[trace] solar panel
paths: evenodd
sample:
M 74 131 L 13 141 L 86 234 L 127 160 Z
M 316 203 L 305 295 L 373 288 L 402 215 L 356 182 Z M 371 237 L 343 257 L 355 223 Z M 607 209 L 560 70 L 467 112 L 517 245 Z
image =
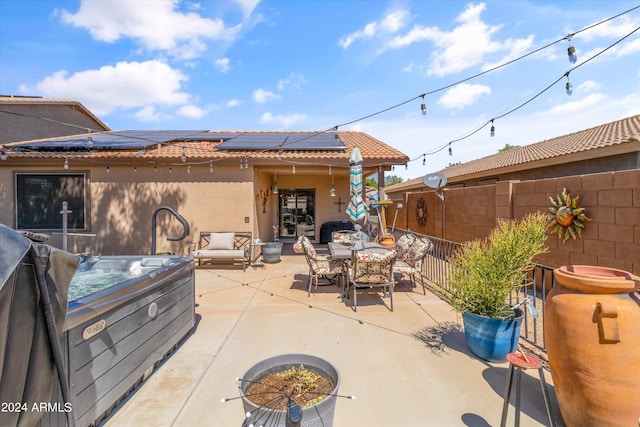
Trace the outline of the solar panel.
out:
M 224 132 L 197 130 L 126 130 L 99 133 L 75 135 L 20 144 L 20 147 L 31 149 L 56 151 L 97 149 L 106 150 L 138 150 L 158 144 L 163 144 L 175 141 L 224 141 L 216 147 L 222 150 L 338 150 L 344 151 L 346 147 L 344 143 L 335 137 L 335 133 L 293 132 Z
M 335 138 L 335 133 L 322 133 L 302 132 L 288 133 L 284 132 L 274 133 L 249 132 L 236 134 L 233 138 L 226 139 L 215 148 L 221 149 L 238 150 L 341 150 L 345 150 L 346 146 L 343 142 Z
M 206 134 L 207 131 L 197 130 L 127 130 L 125 131 L 115 131 L 82 135 L 76 135 L 46 140 L 20 144 L 20 147 L 41 150 L 71 150 L 88 149 L 92 147 L 96 149 L 110 150 L 125 149 L 142 149 L 160 143 L 165 143 L 176 140 L 189 140 L 193 139 L 198 140 L 202 134 Z

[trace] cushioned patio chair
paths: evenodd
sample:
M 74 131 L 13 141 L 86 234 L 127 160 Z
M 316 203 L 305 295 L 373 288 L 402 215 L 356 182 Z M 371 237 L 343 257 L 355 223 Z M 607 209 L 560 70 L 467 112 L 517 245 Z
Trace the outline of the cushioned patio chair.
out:
M 426 294 L 426 286 L 422 274 L 422 265 L 426 256 L 429 251 L 433 250 L 433 245 L 431 241 L 424 237 L 418 237 L 408 232 L 397 241 L 396 246 L 398 253 L 397 260 L 394 267 L 394 273 L 401 274 L 406 274 L 410 279 L 413 286 L 415 286 L 415 278 L 417 274 L 420 278 L 420 281 L 423 288 L 423 293 Z
M 344 264 L 342 260 L 334 260 L 328 255 L 319 255 L 309 239 L 305 236 L 300 236 L 299 241 L 304 251 L 305 257 L 309 266 L 308 296 L 310 296 L 312 286 L 315 282 L 315 287 L 317 288 L 319 279 L 324 278 L 330 280 L 327 276 L 336 276 L 341 285 L 341 278 L 344 274 Z
M 396 261 L 397 254 L 396 250 L 380 249 L 370 250 L 354 251 L 351 260 L 351 264 L 348 268 L 348 288 L 346 292 L 347 299 L 351 290 L 353 290 L 354 307 L 354 311 L 357 311 L 357 293 L 358 289 L 382 288 L 383 292 L 383 296 L 389 295 L 390 301 L 390 311 L 393 311 L 393 268 Z

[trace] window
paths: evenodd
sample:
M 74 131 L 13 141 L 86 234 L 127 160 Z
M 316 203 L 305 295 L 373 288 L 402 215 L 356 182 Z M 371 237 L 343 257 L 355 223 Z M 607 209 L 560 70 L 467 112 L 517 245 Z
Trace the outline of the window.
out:
M 16 228 L 30 230 L 62 230 L 62 217 L 61 213 L 63 202 L 67 201 L 67 209 L 72 212 L 68 214 L 67 227 L 71 230 L 87 230 L 86 197 L 86 177 L 84 173 L 68 174 L 38 174 L 16 173 L 15 177 L 16 189 Z

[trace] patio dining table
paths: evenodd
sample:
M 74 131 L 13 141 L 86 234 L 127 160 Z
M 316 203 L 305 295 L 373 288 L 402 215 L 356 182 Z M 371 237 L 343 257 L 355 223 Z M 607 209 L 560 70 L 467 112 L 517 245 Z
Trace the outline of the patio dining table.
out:
M 337 259 L 350 260 L 353 253 L 352 244 L 347 242 L 329 242 L 328 245 L 331 257 Z M 363 242 L 364 251 L 378 252 L 381 250 L 389 250 L 379 243 L 375 242 Z

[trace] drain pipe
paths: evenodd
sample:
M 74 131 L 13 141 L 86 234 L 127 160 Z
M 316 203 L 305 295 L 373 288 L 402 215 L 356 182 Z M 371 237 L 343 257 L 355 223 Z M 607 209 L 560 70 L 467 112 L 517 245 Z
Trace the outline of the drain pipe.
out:
M 190 228 L 188 222 L 172 208 L 167 206 L 161 206 L 154 211 L 152 215 L 152 225 L 151 248 L 151 255 L 156 254 L 156 223 L 157 215 L 160 211 L 165 210 L 169 212 L 174 215 L 183 226 L 183 234 L 179 237 L 167 237 L 167 240 L 172 241 L 178 241 L 182 240 L 188 236 L 190 232 Z
M 56 369 L 63 399 L 65 403 L 71 404 L 71 397 L 69 385 L 67 380 L 65 367 L 63 362 L 62 353 L 57 332 L 49 294 L 46 283 L 43 267 L 40 260 L 40 255 L 32 244 L 30 251 L 35 267 L 37 280 L 41 296 L 42 309 L 44 314 L 48 338 Z M 67 423 L 69 427 L 75 427 L 75 419 L 72 411 L 66 411 Z

